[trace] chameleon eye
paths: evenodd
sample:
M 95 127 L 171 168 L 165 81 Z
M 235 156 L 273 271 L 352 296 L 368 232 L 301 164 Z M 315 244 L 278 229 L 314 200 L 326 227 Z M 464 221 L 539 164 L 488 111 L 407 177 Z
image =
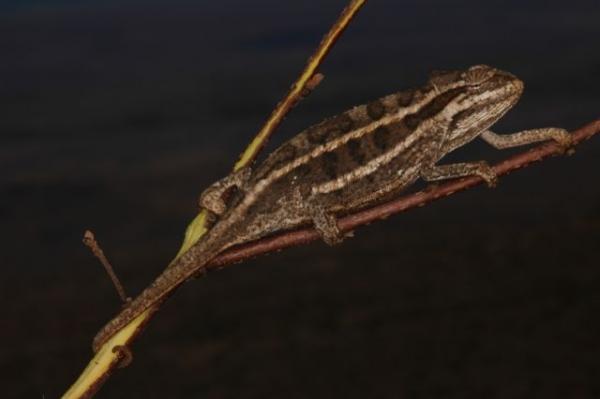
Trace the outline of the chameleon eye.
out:
M 469 68 L 467 71 L 463 73 L 463 77 L 467 84 L 472 85 L 478 85 L 492 78 L 495 74 L 495 69 L 486 65 L 477 65 Z

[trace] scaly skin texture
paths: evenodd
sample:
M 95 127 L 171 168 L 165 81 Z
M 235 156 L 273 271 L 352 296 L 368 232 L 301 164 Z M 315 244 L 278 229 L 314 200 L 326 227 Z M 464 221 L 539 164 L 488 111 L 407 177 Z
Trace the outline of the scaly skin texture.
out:
M 401 191 L 420 177 L 431 181 L 478 174 L 492 186 L 497 178 L 484 161 L 437 166 L 439 160 L 453 150 L 466 144 L 478 136 L 497 148 L 507 148 L 553 138 L 566 148 L 571 143 L 567 131 L 558 128 L 537 129 L 506 135 L 496 135 L 488 129 L 517 102 L 523 90 L 523 83 L 511 74 L 480 64 L 463 71 L 436 73 L 422 89 L 399 92 L 349 110 L 305 130 L 281 146 L 253 171 L 246 168 L 232 174 L 211 186 L 200 196 L 200 205 L 212 213 L 216 221 L 211 230 L 168 268 L 147 288 L 100 331 L 94 339 L 93 347 L 95 352 L 115 333 L 145 310 L 159 302 L 185 281 L 202 270 L 207 263 L 226 248 L 254 240 L 277 231 L 312 223 L 327 243 L 333 244 L 343 240 L 335 222 L 336 216 L 375 204 Z

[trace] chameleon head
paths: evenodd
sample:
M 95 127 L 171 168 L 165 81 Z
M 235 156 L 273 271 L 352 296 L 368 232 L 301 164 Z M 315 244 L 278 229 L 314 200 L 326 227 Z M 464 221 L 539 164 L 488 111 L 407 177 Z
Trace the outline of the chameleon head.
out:
M 523 91 L 523 82 L 510 73 L 484 65 L 475 65 L 461 72 L 456 72 L 453 88 L 461 93 L 452 100 L 451 124 L 451 128 L 446 141 L 448 147 L 456 148 L 475 138 L 478 134 L 487 129 L 499 119 L 517 102 Z
M 460 74 L 465 88 L 465 95 L 459 106 L 464 112 L 457 114 L 458 118 L 457 122 L 466 125 L 476 124 L 481 125 L 488 121 L 490 126 L 500 118 L 517 102 L 521 95 L 524 87 L 523 82 L 510 73 L 503 71 L 484 65 L 475 65 Z
M 510 73 L 485 65 L 476 65 L 462 71 L 435 72 L 430 76 L 429 83 L 438 93 L 453 91 L 462 93 L 453 97 L 454 103 L 453 107 L 457 112 L 466 111 L 470 112 L 478 109 L 482 112 L 488 112 L 490 117 L 500 117 L 517 102 L 523 91 L 524 86 L 522 81 Z

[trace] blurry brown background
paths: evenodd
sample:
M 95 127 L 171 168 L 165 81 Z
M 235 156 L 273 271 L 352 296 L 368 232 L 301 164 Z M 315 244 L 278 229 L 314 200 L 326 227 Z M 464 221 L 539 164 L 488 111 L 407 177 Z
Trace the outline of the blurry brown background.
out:
M 504 178 L 495 190 L 479 188 L 357 230 L 356 237 L 333 249 L 319 243 L 256 259 L 187 284 L 161 311 L 134 347 L 134 364 L 112 377 L 98 398 L 162 397 L 179 398 L 351 397 L 460 398 L 600 398 L 600 248 L 600 138 L 593 139 L 568 158 L 554 159 Z M 1 264 L 0 294 L 4 304 L 0 332 L 0 372 L 4 397 L 51 398 L 61 395 L 91 358 L 92 336 L 121 306 L 105 273 L 80 242 L 84 229 L 93 229 L 131 294 L 137 293 L 155 277 L 175 253 L 202 189 L 223 175 L 290 84 L 321 37 L 344 5 L 346 0 L 311 1 L 112 1 L 4 1 L 0 7 L 0 170 Z M 321 69 L 327 77 L 315 93 L 291 114 L 270 147 L 309 125 L 349 107 L 425 81 L 429 70 L 460 68 L 483 62 L 512 72 L 527 82 L 523 100 L 496 127 L 498 133 L 551 125 L 573 129 L 600 116 L 600 7 L 596 0 L 552 1 L 372 1 L 362 10 Z M 477 142 L 451 156 L 449 160 L 501 159 L 508 155 Z

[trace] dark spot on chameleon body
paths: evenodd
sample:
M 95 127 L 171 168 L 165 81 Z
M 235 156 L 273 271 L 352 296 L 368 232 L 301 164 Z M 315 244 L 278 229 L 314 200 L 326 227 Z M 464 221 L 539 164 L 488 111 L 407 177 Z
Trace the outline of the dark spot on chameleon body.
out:
M 348 132 L 353 128 L 354 124 L 354 123 L 351 117 L 345 113 L 336 117 L 336 121 L 340 130 L 344 133 Z
M 360 138 L 351 140 L 347 142 L 347 146 L 350 157 L 356 164 L 361 165 L 365 163 L 366 159 L 366 155 L 361 146 L 361 139 Z
M 294 182 L 293 184 L 298 187 L 302 196 L 305 197 L 310 194 L 311 186 L 312 182 L 316 176 L 313 170 L 309 164 L 304 163 L 298 166 L 291 171 L 291 181 Z M 286 181 L 290 181 L 288 178 Z
M 296 156 L 297 149 L 296 148 L 293 144 L 287 143 L 282 146 L 277 153 L 278 157 L 281 161 L 283 163 L 287 163 L 294 159 Z
M 378 100 L 374 101 L 369 103 L 366 108 L 367 113 L 370 118 L 375 121 L 376 120 L 378 120 L 385 115 L 385 108 L 383 104 Z
M 380 126 L 374 131 L 373 136 L 373 142 L 376 147 L 381 150 L 387 150 L 388 144 L 391 140 L 392 131 L 385 126 Z
M 237 186 L 233 186 L 226 190 L 223 194 L 222 198 L 226 205 L 226 209 L 230 209 L 238 205 L 245 196 L 245 192 L 241 190 Z
M 299 191 L 301 196 L 301 198 L 305 199 L 309 197 L 311 194 L 311 186 L 309 185 L 303 185 L 299 187 Z
M 316 126 L 309 129 L 306 136 L 309 142 L 316 145 L 325 143 L 327 141 L 326 130 L 321 126 Z
M 301 164 L 293 170 L 292 174 L 298 178 L 303 178 L 307 176 L 311 173 L 311 167 L 306 164 Z
M 494 115 L 495 104 L 481 104 L 475 105 L 467 109 L 461 111 L 454 115 L 451 122 L 451 129 L 453 130 L 460 124 L 462 129 L 468 128 L 470 130 L 478 128 L 473 124 L 473 120 L 469 120 L 474 114 L 477 115 L 476 119 L 479 123 L 483 123 L 486 119 L 486 117 L 481 115 Z
M 355 121 L 346 113 L 342 113 L 323 122 L 316 126 L 311 127 L 306 133 L 307 140 L 314 145 L 319 145 L 341 136 L 351 131 L 355 125 Z
M 419 117 L 418 113 L 414 113 L 416 114 L 411 114 L 406 116 L 404 120 L 404 122 L 408 129 L 413 130 L 418 126 L 421 121 L 420 117 Z
M 307 136 L 308 141 L 312 144 L 317 145 L 325 144 L 327 142 L 344 134 L 345 132 L 341 129 L 340 125 L 336 123 L 336 118 L 327 121 L 327 122 L 308 131 Z
M 461 111 L 454 115 L 452 119 L 452 125 L 453 127 L 463 120 L 469 118 L 469 115 L 470 116 L 476 112 L 476 110 L 472 108 L 470 108 Z
M 397 93 L 397 102 L 400 107 L 406 107 L 410 105 L 413 100 L 415 94 L 415 90 L 406 90 L 408 91 L 404 91 Z
M 461 94 L 464 90 L 463 88 L 455 88 L 444 93 L 436 97 L 417 112 L 412 114 L 407 115 L 404 119 L 405 124 L 410 130 L 414 130 L 423 121 L 436 115 L 440 112 L 456 97 Z
M 337 177 L 337 173 L 338 157 L 335 152 L 325 152 L 321 157 L 321 167 L 324 173 L 328 178 L 333 179 Z
M 258 179 L 266 177 L 271 172 L 280 168 L 284 166 L 290 162 L 296 157 L 297 151 L 296 147 L 292 143 L 288 143 L 281 146 L 272 156 L 274 157 L 268 161 L 268 165 L 266 162 L 263 167 L 258 170 L 255 176 Z

